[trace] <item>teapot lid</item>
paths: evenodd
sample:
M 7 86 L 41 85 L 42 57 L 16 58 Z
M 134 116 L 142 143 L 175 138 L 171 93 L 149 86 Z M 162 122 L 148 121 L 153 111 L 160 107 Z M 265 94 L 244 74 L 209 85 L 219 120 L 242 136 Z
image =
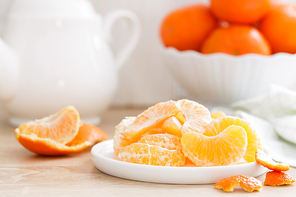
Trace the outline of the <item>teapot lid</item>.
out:
M 8 16 L 20 16 L 49 17 L 73 17 L 86 18 L 95 17 L 96 13 L 91 3 L 87 0 L 15 0 L 12 4 Z

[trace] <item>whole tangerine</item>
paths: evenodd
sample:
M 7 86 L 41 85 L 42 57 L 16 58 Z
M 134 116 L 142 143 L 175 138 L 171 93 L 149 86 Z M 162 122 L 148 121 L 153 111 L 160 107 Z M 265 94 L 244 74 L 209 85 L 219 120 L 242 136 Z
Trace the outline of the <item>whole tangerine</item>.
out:
M 211 5 L 210 7 L 214 15 L 221 20 L 234 23 L 247 24 L 252 24 L 258 21 L 264 17 L 271 8 L 272 4 L 271 0 L 211 0 Z
M 201 52 L 205 54 L 215 53 L 218 52 L 225 53 L 233 55 L 241 55 L 251 53 L 255 53 L 265 55 L 271 55 L 271 50 L 268 42 L 265 38 L 256 28 L 246 25 L 233 25 L 233 24 L 226 27 L 220 27 L 214 30 L 203 43 L 201 48 Z
M 282 52 L 292 53 L 292 54 L 296 53 L 296 5 L 291 5 L 285 4 L 287 5 L 280 5 L 271 10 L 265 18 L 261 22 L 258 27 L 259 29 L 269 42 L 273 53 Z
M 187 50 L 199 50 L 201 44 L 208 34 L 217 27 L 217 22 L 207 6 L 200 4 L 194 5 L 176 10 L 167 15 L 167 16 L 162 23 L 160 31 L 161 38 L 163 42 L 166 47 L 174 47 L 180 51 Z

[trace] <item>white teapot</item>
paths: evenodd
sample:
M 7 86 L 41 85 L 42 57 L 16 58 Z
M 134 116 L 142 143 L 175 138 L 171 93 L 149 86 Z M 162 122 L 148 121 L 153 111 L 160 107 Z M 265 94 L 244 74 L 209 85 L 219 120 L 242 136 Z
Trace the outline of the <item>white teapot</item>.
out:
M 138 18 L 131 11 L 118 10 L 111 13 L 103 20 L 94 10 L 90 2 L 86 0 L 15 0 L 11 6 L 7 19 L 7 23 L 0 41 L 0 98 L 4 103 L 4 108 L 9 114 L 9 123 L 16 125 L 33 119 L 45 117 L 57 111 L 66 106 L 71 105 L 77 108 L 83 121 L 98 125 L 100 116 L 109 105 L 117 87 L 117 73 L 133 50 L 138 42 L 140 25 Z M 111 36 L 111 30 L 115 21 L 121 18 L 128 19 L 131 23 L 131 33 L 126 45 L 119 53 L 117 57 L 113 57 L 107 41 Z

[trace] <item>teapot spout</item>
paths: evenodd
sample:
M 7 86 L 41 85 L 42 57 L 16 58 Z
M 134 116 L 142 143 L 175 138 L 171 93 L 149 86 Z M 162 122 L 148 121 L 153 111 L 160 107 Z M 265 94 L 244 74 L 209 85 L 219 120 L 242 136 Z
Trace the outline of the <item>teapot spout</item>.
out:
M 19 68 L 19 63 L 18 58 L 17 56 L 9 46 L 1 39 L 0 40 L 0 100 L 4 101 L 8 101 L 12 99 L 14 96 L 18 86 L 19 76 L 20 71 Z

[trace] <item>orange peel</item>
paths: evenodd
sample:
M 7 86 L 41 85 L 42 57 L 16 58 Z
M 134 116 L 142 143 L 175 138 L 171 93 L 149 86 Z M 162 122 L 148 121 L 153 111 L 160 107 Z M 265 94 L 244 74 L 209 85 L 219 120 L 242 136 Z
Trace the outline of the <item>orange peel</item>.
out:
M 280 163 L 273 161 L 272 157 L 268 155 L 264 152 L 263 151 L 258 149 L 255 155 L 256 162 L 265 167 L 271 170 L 278 171 L 287 171 L 291 168 L 290 167 L 289 165 L 284 163 Z
M 217 182 L 214 186 L 214 187 L 218 189 L 222 189 L 227 192 L 231 192 L 233 191 L 235 186 L 239 186 L 243 188 L 245 190 L 249 192 L 252 192 L 256 190 L 259 191 L 261 191 L 262 187 L 262 182 L 259 180 L 253 177 L 242 175 L 238 175 L 226 178 L 225 178 Z
M 291 184 L 295 182 L 295 180 L 292 176 L 287 174 L 288 173 L 276 171 L 270 171 L 266 173 L 266 177 L 264 183 L 265 186 L 274 186 L 287 185 Z

